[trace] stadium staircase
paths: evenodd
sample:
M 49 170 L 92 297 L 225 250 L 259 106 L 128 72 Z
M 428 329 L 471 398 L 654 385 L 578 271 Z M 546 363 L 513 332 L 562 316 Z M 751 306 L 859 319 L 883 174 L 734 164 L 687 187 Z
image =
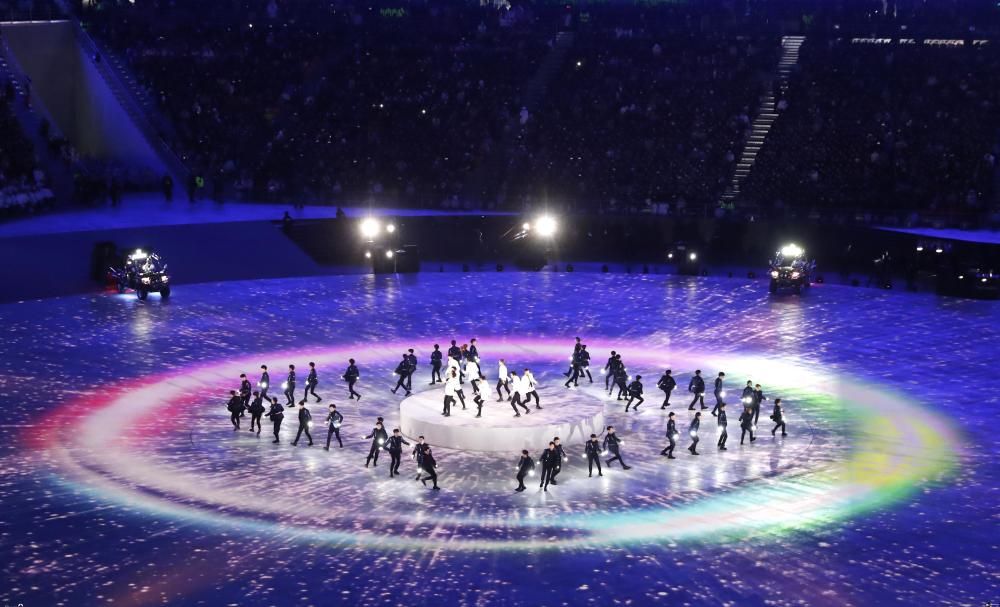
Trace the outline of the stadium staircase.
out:
M 730 203 L 739 196 L 741 184 L 750 172 L 757 156 L 774 122 L 778 117 L 775 98 L 773 92 L 769 92 L 763 99 L 756 117 L 751 126 L 751 133 L 747 142 L 743 149 L 730 183 L 721 198 L 720 204 L 724 206 Z M 782 94 L 787 93 L 789 76 L 798 62 L 800 49 L 806 36 L 783 36 L 776 77 Z

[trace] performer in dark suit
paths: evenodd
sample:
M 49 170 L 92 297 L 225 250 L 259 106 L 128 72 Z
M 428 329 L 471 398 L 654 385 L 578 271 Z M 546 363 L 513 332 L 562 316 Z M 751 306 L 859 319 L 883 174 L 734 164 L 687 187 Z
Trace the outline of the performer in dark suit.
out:
M 274 444 L 279 443 L 279 434 L 284 415 L 284 408 L 278 403 L 277 398 L 273 398 L 270 402 L 270 408 L 268 414 L 269 418 L 273 424 Z
M 299 404 L 298 419 L 299 425 L 295 440 L 293 441 L 292 445 L 296 446 L 301 435 L 304 431 L 309 441 L 308 446 L 312 446 L 313 442 L 309 428 L 312 419 L 309 411 L 303 404 Z
M 398 428 L 393 430 L 393 433 L 382 447 L 389 452 L 391 458 L 390 467 L 390 478 L 399 475 L 399 468 L 401 461 L 402 445 L 411 445 L 402 436 Z
M 329 412 L 326 421 L 328 425 L 328 433 L 325 450 L 329 450 L 332 437 L 336 436 L 340 448 L 343 448 L 343 445 L 340 434 L 340 430 L 343 420 L 343 416 L 337 409 L 335 404 L 329 404 Z
M 674 417 L 674 413 L 670 412 L 668 416 L 668 421 L 666 433 L 666 437 L 670 444 L 661 451 L 661 455 L 665 455 L 670 459 L 676 459 L 673 455 L 673 451 L 676 446 L 676 439 L 678 434 Z
M 671 374 L 671 370 L 667 369 L 657 383 L 657 387 L 665 393 L 665 398 L 663 403 L 661 406 L 661 410 L 669 406 L 669 401 L 672 391 L 676 386 L 676 382 Z
M 775 398 L 773 411 L 770 417 L 772 421 L 776 424 L 772 431 L 772 435 L 775 435 L 776 430 L 780 427 L 782 431 L 781 436 L 787 436 L 786 427 L 783 415 L 783 407 L 781 403 L 781 398 Z
M 518 482 L 518 487 L 514 490 L 519 492 L 527 489 L 523 482 L 525 477 L 533 470 L 535 465 L 527 450 L 526 449 L 521 452 L 517 467 L 517 473 L 516 478 Z
M 588 462 L 589 477 L 592 477 L 593 469 L 596 464 L 599 476 L 603 476 L 601 466 L 601 462 L 600 457 L 602 453 L 602 448 L 597 435 L 592 433 L 585 446 L 585 452 Z

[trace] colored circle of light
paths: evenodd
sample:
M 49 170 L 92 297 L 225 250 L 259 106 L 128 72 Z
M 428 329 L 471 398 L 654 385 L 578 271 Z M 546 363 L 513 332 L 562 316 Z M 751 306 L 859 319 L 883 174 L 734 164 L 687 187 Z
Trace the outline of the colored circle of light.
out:
M 193 387 L 216 384 L 220 377 L 233 377 L 256 361 L 311 359 L 321 366 L 339 364 L 352 356 L 368 365 L 392 360 L 410 341 L 369 347 L 352 345 L 330 348 L 322 352 L 278 352 L 215 365 L 205 365 L 152 379 L 108 397 L 89 395 L 54 412 L 50 423 L 73 426 L 73 441 L 40 445 L 59 465 L 58 480 L 108 500 L 147 512 L 220 529 L 238 529 L 254 533 L 290 533 L 303 541 L 372 546 L 386 549 L 471 550 L 532 550 L 649 542 L 716 541 L 743 536 L 776 537 L 842 520 L 902 498 L 923 483 L 947 472 L 954 464 L 954 454 L 947 445 L 958 442 L 945 418 L 881 387 L 829 375 L 816 368 L 765 357 L 669 351 L 673 369 L 699 366 L 726 369 L 729 375 L 747 369 L 764 384 L 796 393 L 796 402 L 808 402 L 830 416 L 845 416 L 853 429 L 877 427 L 904 450 L 890 453 L 864 449 L 860 437 L 848 460 L 797 475 L 793 484 L 779 479 L 747 484 L 685 503 L 625 510 L 503 518 L 436 511 L 428 515 L 412 510 L 381 513 L 353 511 L 343 527 L 285 522 L 276 527 L 272 517 L 287 513 L 288 504 L 270 494 L 257 496 L 234 492 L 209 479 L 174 468 L 164 475 L 161 461 L 135 449 L 134 425 L 151 411 L 157 411 Z M 498 358 L 558 361 L 565 355 L 564 340 L 480 338 Z M 630 366 L 661 367 L 665 352 L 632 344 L 629 353 Z M 591 350 L 612 349 L 614 344 L 591 340 Z M 809 387 L 810 392 L 787 385 L 789 378 Z

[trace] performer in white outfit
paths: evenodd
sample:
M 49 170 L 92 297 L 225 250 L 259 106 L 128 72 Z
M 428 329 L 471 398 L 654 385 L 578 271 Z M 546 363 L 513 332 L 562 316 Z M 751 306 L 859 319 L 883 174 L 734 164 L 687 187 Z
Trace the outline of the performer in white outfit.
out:
M 449 369 L 446 374 L 446 378 L 444 384 L 444 399 L 442 416 L 450 416 L 451 405 L 454 404 L 456 392 L 456 390 L 459 386 L 459 379 L 456 369 Z
M 480 395 L 480 390 L 479 385 L 481 380 L 483 379 L 479 364 L 474 359 L 470 357 L 466 364 L 466 374 L 469 378 L 472 386 L 474 395 Z
M 526 387 L 525 399 L 525 403 L 529 403 L 533 395 L 536 403 L 535 408 L 541 410 L 539 397 L 536 389 L 538 385 L 537 381 L 530 370 L 526 368 L 523 375 L 522 380 Z
M 509 384 L 508 371 L 504 359 L 500 359 L 498 366 L 498 380 L 496 386 L 496 390 L 498 394 L 498 398 L 497 402 L 502 402 L 504 399 L 501 390 L 503 387 L 507 392 L 507 401 L 511 400 L 511 389 Z
M 510 382 L 513 395 L 511 402 L 511 406 L 515 412 L 515 417 L 519 417 L 520 413 L 517 408 L 519 406 L 523 408 L 526 414 L 530 414 L 530 410 L 522 401 L 527 389 L 526 382 L 515 373 L 517 372 L 510 371 Z

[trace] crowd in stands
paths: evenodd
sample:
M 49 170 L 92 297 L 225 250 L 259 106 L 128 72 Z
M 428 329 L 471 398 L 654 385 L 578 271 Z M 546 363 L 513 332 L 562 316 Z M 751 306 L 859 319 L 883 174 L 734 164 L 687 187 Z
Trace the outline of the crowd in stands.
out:
M 0 218 L 14 217 L 37 211 L 51 205 L 53 197 L 51 190 L 47 188 L 45 174 L 37 163 L 33 144 L 24 132 L 13 110 L 13 104 L 17 102 L 17 92 L 12 82 L 8 78 L 0 87 Z
M 298 2 L 290 0 L 240 0 L 206 3 L 199 0 L 88 1 L 80 14 L 90 32 L 137 73 L 173 126 L 167 140 L 195 175 L 196 191 L 226 199 L 520 209 L 544 204 L 588 211 L 712 214 L 733 173 L 765 91 L 773 91 L 781 28 L 798 27 L 810 34 L 788 89 L 782 91 L 781 112 L 734 207 L 749 214 L 851 214 L 862 208 L 905 217 L 913 211 L 982 215 L 997 205 L 997 45 L 954 47 L 852 45 L 840 25 L 877 31 L 898 26 L 897 15 L 908 14 L 915 31 L 932 31 L 940 22 L 952 21 L 966 38 L 996 30 L 992 21 L 970 30 L 979 10 L 898 1 L 883 15 L 881 1 L 846 12 L 820 2 L 779 2 L 744 13 L 721 5 L 549 6 L 497 11 L 493 4 Z M 537 75 L 554 55 L 561 55 L 541 87 Z M 562 50 L 559 30 L 573 30 L 573 40 Z
M 792 76 L 782 112 L 769 134 L 742 191 L 742 203 L 761 206 L 763 212 L 783 214 L 794 208 L 799 214 L 841 218 L 860 214 L 878 217 L 878 221 L 917 222 L 921 215 L 958 220 L 982 216 L 995 203 L 1000 179 L 996 158 L 1000 152 L 1000 50 L 994 45 L 953 47 L 890 44 L 886 45 L 858 44 L 846 39 L 810 40 L 801 47 L 800 70 Z
M 628 212 L 667 202 L 675 210 L 711 208 L 719 199 L 732 172 L 767 84 L 767 73 L 777 62 L 778 37 L 753 38 L 699 30 L 664 10 L 653 18 L 635 21 L 604 18 L 579 28 L 567 60 L 550 85 L 541 107 L 530 113 L 518 138 L 512 144 L 503 189 L 519 207 L 524 203 L 540 204 L 548 200 L 571 201 L 571 207 Z
M 175 149 L 215 194 L 253 199 L 386 200 L 415 205 L 457 197 L 482 151 L 492 148 L 516 106 L 518 84 L 532 75 L 549 42 L 526 25 L 502 25 L 495 9 L 472 7 L 343 7 L 322 3 L 259 1 L 240 4 L 177 0 L 104 8 L 84 12 L 88 27 L 143 76 L 176 127 Z

